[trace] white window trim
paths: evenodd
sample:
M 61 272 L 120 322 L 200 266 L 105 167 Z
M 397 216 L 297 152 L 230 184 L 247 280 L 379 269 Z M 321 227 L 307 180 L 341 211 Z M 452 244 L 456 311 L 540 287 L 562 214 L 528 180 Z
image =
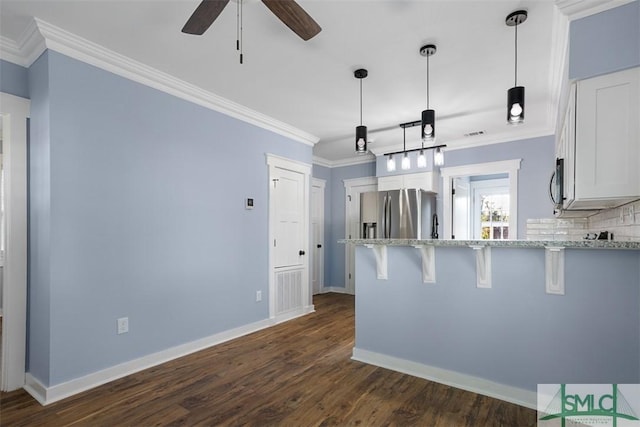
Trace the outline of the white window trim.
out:
M 441 175 L 443 179 L 443 227 L 445 239 L 450 239 L 452 235 L 452 220 L 451 216 L 452 202 L 451 198 L 452 190 L 452 180 L 455 178 L 474 175 L 487 175 L 507 173 L 508 175 L 510 194 L 510 216 L 509 227 L 510 239 L 518 239 L 518 215 L 517 211 L 518 199 L 518 172 L 522 159 L 513 159 L 504 161 L 491 162 L 452 167 L 441 168 Z

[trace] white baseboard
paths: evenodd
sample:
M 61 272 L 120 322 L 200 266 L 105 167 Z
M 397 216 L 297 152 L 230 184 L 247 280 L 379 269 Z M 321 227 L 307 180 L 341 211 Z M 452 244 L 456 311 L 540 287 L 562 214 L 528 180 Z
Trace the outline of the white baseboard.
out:
M 24 389 L 43 405 L 47 405 L 101 385 L 146 369 L 190 354 L 240 337 L 310 313 L 314 311 L 315 306 L 311 305 L 271 319 L 267 319 L 229 330 L 145 356 L 59 384 L 52 386 L 45 386 L 36 378 L 29 373 L 26 374 Z
M 327 293 L 339 293 L 352 295 L 354 294 L 350 292 L 344 287 L 337 287 L 331 286 L 329 287 L 323 287 L 321 291 L 322 294 Z
M 537 396 L 536 392 L 502 384 L 465 374 L 431 366 L 362 349 L 354 348 L 352 358 L 354 360 L 389 369 L 406 374 L 491 397 L 536 410 L 537 406 Z
M 272 321 L 274 325 L 294 319 L 311 313 L 315 312 L 315 308 L 314 305 L 310 305 L 281 314 L 273 318 Z

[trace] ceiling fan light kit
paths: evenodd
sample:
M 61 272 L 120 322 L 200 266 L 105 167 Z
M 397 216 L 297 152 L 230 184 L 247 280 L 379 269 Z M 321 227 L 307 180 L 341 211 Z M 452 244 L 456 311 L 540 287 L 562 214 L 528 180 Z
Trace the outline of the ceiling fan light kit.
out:
M 368 71 L 365 69 L 359 69 L 354 72 L 354 77 L 360 81 L 360 125 L 356 127 L 355 150 L 357 154 L 367 154 L 367 127 L 362 124 L 362 80 L 368 76 Z
M 527 20 L 528 14 L 526 10 L 518 10 L 509 14 L 506 18 L 505 22 L 507 26 L 511 26 L 515 28 L 515 49 L 514 86 L 508 90 L 507 111 L 507 122 L 510 124 L 518 124 L 524 122 L 525 112 L 525 90 L 524 86 L 518 86 L 517 81 L 517 60 L 518 46 L 517 42 L 518 26 Z

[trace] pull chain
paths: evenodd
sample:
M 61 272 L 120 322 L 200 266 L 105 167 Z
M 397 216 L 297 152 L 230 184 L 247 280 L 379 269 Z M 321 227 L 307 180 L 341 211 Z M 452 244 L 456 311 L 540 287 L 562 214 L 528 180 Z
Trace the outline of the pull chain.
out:
M 236 50 L 239 51 L 240 64 L 243 64 L 243 49 L 242 45 L 243 31 L 243 0 L 238 0 L 236 4 L 237 4 L 237 31 Z

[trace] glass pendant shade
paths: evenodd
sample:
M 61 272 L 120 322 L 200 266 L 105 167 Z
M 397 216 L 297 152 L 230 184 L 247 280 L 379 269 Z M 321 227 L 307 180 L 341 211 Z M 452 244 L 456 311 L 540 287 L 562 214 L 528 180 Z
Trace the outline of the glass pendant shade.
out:
M 423 141 L 428 140 L 433 140 L 435 137 L 435 111 L 430 109 L 422 111 L 421 122 L 421 127 L 422 131 L 421 132 Z
M 367 127 L 362 125 L 356 127 L 356 154 L 367 154 Z
M 405 152 L 402 160 L 401 167 L 404 170 L 409 170 L 411 166 L 410 157 L 409 159 L 408 153 Z
M 434 154 L 434 165 L 437 166 L 443 166 L 444 164 L 444 154 L 440 147 L 439 147 L 435 149 Z
M 525 113 L 524 106 L 525 108 L 525 88 L 522 86 L 516 86 L 508 89 L 508 101 L 507 118 L 509 123 L 514 124 L 520 123 L 524 121 Z
M 419 154 L 417 158 L 417 167 L 420 168 L 425 168 L 427 165 L 426 157 L 424 154 L 424 150 L 420 150 Z
M 393 157 L 393 155 L 389 155 L 388 159 L 387 160 L 387 170 L 388 172 L 392 172 L 396 170 L 396 165 L 395 160 Z

